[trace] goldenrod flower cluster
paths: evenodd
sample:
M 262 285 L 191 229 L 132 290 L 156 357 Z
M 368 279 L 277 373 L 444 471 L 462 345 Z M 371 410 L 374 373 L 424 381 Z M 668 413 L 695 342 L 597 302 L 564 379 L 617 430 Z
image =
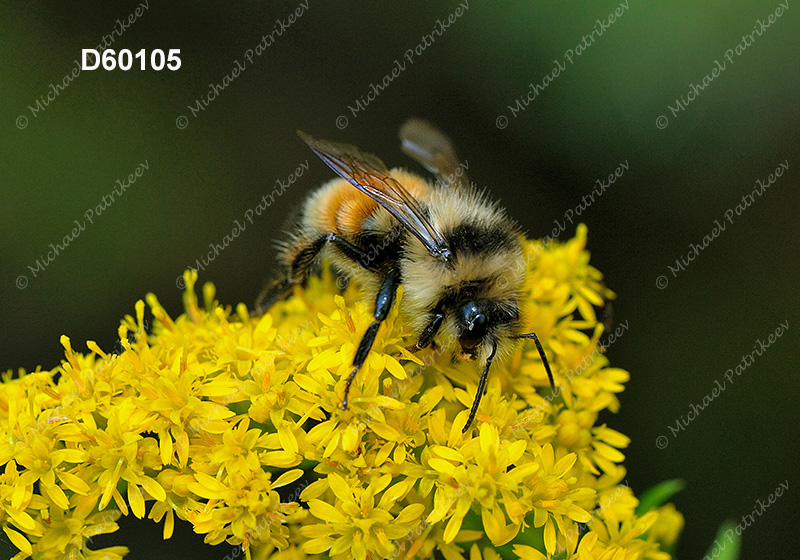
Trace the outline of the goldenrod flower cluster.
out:
M 0 388 L 0 524 L 19 552 L 15 558 L 60 559 L 122 558 L 128 549 L 121 546 L 92 551 L 93 536 L 116 531 L 119 515 L 145 516 L 163 525 L 163 538 L 170 538 L 176 519 L 190 522 L 208 543 L 242 545 L 248 558 L 431 558 L 493 558 L 667 559 L 684 521 L 670 504 L 637 514 L 639 502 L 625 481 L 622 450 L 629 438 L 596 421 L 601 410 L 617 411 L 627 372 L 609 366 L 601 339 L 604 329 L 594 310 L 614 295 L 601 284 L 601 274 L 589 265 L 584 225 L 571 241 L 525 241 L 527 277 L 522 304 L 524 332 L 538 333 L 553 367 L 558 390 L 551 391 L 535 346 L 523 340 L 509 359 L 495 363 L 473 428 L 461 434 L 477 387 L 480 365 L 455 362 L 438 347 L 410 354 L 415 337 L 394 306 L 351 390 L 349 409 L 341 410 L 344 385 L 356 346 L 373 316 L 354 285 L 338 296 L 332 275 L 325 273 L 262 316 L 250 319 L 243 304 L 232 310 L 217 303 L 213 285 L 204 285 L 201 305 L 194 292 L 196 273 L 186 272 L 185 314 L 171 319 L 152 293 L 145 298 L 154 318 L 151 333 L 145 329 L 145 303 L 140 301 L 118 329 L 124 352 L 110 355 L 89 340 L 87 353 L 77 352 L 64 336 L 65 360 L 54 370 L 5 375 Z

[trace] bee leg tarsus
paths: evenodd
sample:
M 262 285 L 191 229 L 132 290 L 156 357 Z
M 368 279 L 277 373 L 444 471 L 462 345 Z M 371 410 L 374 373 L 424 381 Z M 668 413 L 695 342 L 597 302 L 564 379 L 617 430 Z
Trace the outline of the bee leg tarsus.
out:
M 353 368 L 347 380 L 341 409 L 347 409 L 350 388 L 356 374 L 366 360 L 377 335 L 380 325 L 388 314 L 394 299 L 400 280 L 399 272 L 391 268 L 386 275 L 376 297 L 374 320 L 368 327 L 359 344 L 352 363 Z
M 521 338 L 526 339 L 533 339 L 538 352 L 540 356 L 547 374 L 551 389 L 555 391 L 555 384 L 551 368 L 545 352 L 539 339 L 535 333 L 525 333 L 527 334 L 514 335 L 510 338 L 519 339 Z
M 342 410 L 346 410 L 348 407 L 348 398 L 350 387 L 359 368 L 355 367 L 351 372 L 346 383 L 344 399 L 343 399 L 341 407 Z
M 346 382 L 344 396 L 341 409 L 346 410 L 348 405 L 348 398 L 351 386 L 356 374 L 365 361 L 374 342 L 381 323 L 380 321 L 374 321 L 367 329 L 360 342 L 353 361 L 353 368 Z
M 348 380 L 348 382 L 351 382 L 357 370 L 363 365 L 374 342 L 381 323 L 380 321 L 374 321 L 368 327 L 360 342 L 353 360 L 352 364 L 355 369 Z
M 486 389 L 486 384 L 488 377 L 488 372 L 495 355 L 497 348 L 497 342 L 493 340 L 492 350 L 486 361 L 485 367 L 483 368 L 475 398 L 466 423 L 462 431 L 463 434 L 469 429 L 475 418 L 479 404 Z

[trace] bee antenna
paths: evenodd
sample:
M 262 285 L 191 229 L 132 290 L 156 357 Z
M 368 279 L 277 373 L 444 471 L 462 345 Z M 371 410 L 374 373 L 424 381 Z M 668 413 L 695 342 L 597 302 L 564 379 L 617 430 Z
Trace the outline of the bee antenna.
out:
M 543 363 L 545 369 L 547 373 L 551 389 L 555 390 L 555 385 L 553 376 L 548 359 L 540 342 L 536 334 L 532 332 L 527 334 L 512 335 L 511 338 L 518 339 L 533 339 Z

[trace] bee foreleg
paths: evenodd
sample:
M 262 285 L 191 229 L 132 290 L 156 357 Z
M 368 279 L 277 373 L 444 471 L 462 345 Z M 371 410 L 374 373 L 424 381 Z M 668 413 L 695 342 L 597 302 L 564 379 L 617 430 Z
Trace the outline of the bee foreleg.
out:
M 466 423 L 462 431 L 463 434 L 469 429 L 475 417 L 480 402 L 485 391 L 489 368 L 494 358 L 497 348 L 497 342 L 493 341 L 492 351 L 488 357 L 480 378 L 475 398 Z
M 416 352 L 425 348 L 433 344 L 433 341 L 444 320 L 444 314 L 440 312 L 437 312 L 432 319 L 423 330 L 416 344 L 407 348 L 412 352 Z
M 384 278 L 380 289 L 376 297 L 374 320 L 368 327 L 359 344 L 352 363 L 353 368 L 347 380 L 341 409 L 346 409 L 348 405 L 348 395 L 355 375 L 364 363 L 375 340 L 379 327 L 390 311 L 400 280 L 398 271 L 391 268 Z

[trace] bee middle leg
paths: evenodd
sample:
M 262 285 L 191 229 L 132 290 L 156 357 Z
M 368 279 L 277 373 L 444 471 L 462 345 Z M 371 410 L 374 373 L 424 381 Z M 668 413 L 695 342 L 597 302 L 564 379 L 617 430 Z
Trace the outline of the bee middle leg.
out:
M 361 339 L 355 354 L 352 364 L 353 368 L 346 382 L 343 401 L 341 407 L 345 411 L 348 406 L 348 398 L 351 386 L 357 372 L 364 364 L 373 344 L 380 326 L 387 316 L 390 310 L 400 283 L 400 275 L 398 270 L 391 268 L 384 277 L 376 298 L 374 319 Z

